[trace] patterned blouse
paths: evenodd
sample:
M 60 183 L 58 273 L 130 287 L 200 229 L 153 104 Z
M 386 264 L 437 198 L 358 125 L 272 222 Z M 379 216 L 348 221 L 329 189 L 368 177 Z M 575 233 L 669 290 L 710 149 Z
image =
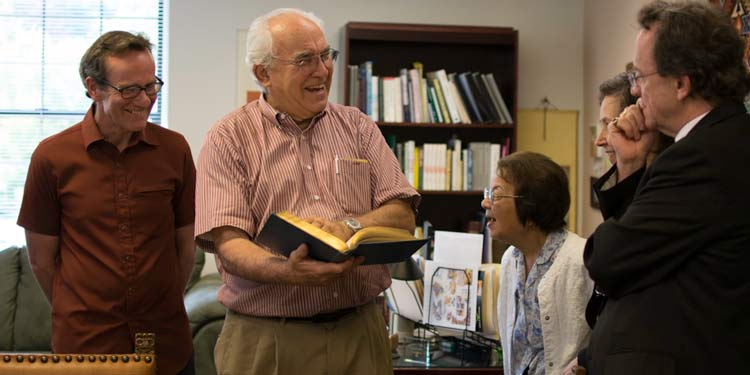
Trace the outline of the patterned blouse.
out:
M 542 278 L 553 264 L 556 255 L 566 239 L 566 230 L 562 230 L 550 233 L 541 249 L 537 258 L 528 275 L 525 274 L 525 264 L 523 252 L 514 247 L 512 255 L 519 272 L 515 293 L 516 314 L 511 343 L 512 348 L 511 369 L 511 375 L 545 375 L 543 341 L 539 302 L 537 295 L 538 286 Z

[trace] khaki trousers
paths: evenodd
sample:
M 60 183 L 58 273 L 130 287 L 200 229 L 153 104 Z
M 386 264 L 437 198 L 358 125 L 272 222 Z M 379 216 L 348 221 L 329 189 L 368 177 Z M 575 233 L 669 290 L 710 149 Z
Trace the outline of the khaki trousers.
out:
M 385 323 L 378 306 L 372 302 L 358 308 L 335 322 L 323 323 L 272 318 L 256 318 L 229 311 L 226 316 L 222 330 L 215 348 L 215 358 L 218 375 L 244 375 L 249 374 L 266 375 L 307 374 L 346 375 L 352 374 L 363 375 L 378 375 L 393 374 L 389 344 Z

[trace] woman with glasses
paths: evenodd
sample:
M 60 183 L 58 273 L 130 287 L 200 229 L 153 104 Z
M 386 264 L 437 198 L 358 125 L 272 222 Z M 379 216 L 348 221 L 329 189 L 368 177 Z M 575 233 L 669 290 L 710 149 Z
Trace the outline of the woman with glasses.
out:
M 584 317 L 584 311 L 593 285 L 582 262 L 582 254 L 585 240 L 566 230 L 566 216 L 570 203 L 567 175 L 562 168 L 546 156 L 531 152 L 519 152 L 499 161 L 491 187 L 486 189 L 482 205 L 486 210 L 488 221 L 487 228 L 494 239 L 510 244 L 501 261 L 501 285 L 498 301 L 498 312 L 505 373 L 514 375 L 537 374 L 559 374 L 587 342 L 590 331 Z

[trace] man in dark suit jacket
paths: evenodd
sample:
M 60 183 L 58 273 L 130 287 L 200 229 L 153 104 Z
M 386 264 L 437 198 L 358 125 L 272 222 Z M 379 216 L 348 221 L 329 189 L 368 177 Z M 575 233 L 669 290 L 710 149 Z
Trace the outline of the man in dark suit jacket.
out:
M 657 157 L 641 177 L 632 201 L 622 215 L 605 221 L 587 241 L 584 259 L 591 276 L 608 299 L 592 333 L 589 349 L 589 374 L 737 374 L 750 372 L 750 175 L 746 164 L 750 161 L 750 117 L 745 112 L 742 101 L 750 86 L 742 60 L 743 43 L 727 18 L 708 3 L 667 3 L 658 1 L 645 6 L 639 13 L 640 32 L 637 39 L 634 69 L 629 75 L 632 94 L 640 97 L 637 105 L 628 107 L 610 127 L 610 143 L 618 143 L 617 170 L 619 181 L 624 181 L 643 166 L 648 151 L 656 140 L 657 131 L 675 137 L 675 143 Z

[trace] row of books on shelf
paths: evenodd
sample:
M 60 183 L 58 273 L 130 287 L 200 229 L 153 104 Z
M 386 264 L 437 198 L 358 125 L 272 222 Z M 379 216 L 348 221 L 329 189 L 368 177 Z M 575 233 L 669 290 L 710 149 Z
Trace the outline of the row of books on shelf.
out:
M 348 103 L 358 107 L 376 122 L 397 123 L 431 123 L 460 124 L 499 123 L 510 124 L 514 121 L 492 72 L 484 74 L 476 72 L 448 73 L 443 69 L 424 73 L 422 64 L 416 61 L 411 69 L 404 68 L 399 70 L 399 76 L 377 76 L 372 74 L 372 61 L 367 61 L 359 65 L 348 65 L 349 83 L 349 92 Z
M 494 176 L 498 160 L 507 155 L 510 149 L 510 138 L 505 138 L 503 144 L 486 142 L 469 142 L 468 147 L 464 148 L 460 139 L 453 139 L 448 143 L 425 143 L 418 146 L 414 140 L 398 142 L 387 136 L 386 138 L 391 146 L 409 183 L 419 190 L 461 191 L 482 190 L 485 186 L 489 186 Z

